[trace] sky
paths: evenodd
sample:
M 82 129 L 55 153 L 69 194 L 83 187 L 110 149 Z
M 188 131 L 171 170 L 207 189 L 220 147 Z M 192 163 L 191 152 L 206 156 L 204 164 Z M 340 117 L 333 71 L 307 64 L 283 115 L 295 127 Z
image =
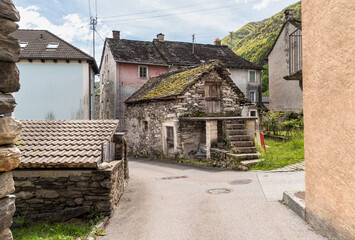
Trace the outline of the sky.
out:
M 37 29 L 48 30 L 91 55 L 93 54 L 93 36 L 90 26 L 90 17 L 97 17 L 95 45 L 95 57 L 99 66 L 100 59 L 105 37 L 112 37 L 112 30 L 121 30 L 121 38 L 135 40 L 152 41 L 158 33 L 164 33 L 166 40 L 176 41 L 191 42 L 193 33 L 195 36 L 195 42 L 213 44 L 214 39 L 226 36 L 231 31 L 235 31 L 248 23 L 262 20 L 270 17 L 299 0 L 170 0 L 42 0 L 12 0 L 20 13 L 21 19 L 19 23 L 21 29 Z

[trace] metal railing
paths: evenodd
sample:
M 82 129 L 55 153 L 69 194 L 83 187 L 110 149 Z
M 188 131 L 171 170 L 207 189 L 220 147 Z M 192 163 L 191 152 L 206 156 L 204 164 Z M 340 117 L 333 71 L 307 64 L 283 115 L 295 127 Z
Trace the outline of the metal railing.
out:
M 291 75 L 296 73 L 301 70 L 302 70 L 302 29 L 298 29 L 292 33 L 289 37 L 289 74 Z

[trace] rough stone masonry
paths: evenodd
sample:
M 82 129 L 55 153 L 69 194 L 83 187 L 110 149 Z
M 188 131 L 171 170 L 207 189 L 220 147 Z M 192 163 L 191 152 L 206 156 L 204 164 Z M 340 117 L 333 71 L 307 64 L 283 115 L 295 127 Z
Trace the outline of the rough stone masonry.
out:
M 11 0 L 1 0 L 0 3 L 0 240 L 7 240 L 12 239 L 12 235 L 9 228 L 12 224 L 12 218 L 15 211 L 15 196 L 11 195 L 15 190 L 12 173 L 10 171 L 18 166 L 20 162 L 20 152 L 18 148 L 14 147 L 14 142 L 20 137 L 21 131 L 21 124 L 17 121 L 8 115 L 14 111 L 16 103 L 12 93 L 18 91 L 20 87 L 19 80 L 19 72 L 15 63 L 19 60 L 20 48 L 18 40 L 8 35 L 10 33 L 16 30 L 18 26 L 15 22 L 20 20 L 19 13 Z

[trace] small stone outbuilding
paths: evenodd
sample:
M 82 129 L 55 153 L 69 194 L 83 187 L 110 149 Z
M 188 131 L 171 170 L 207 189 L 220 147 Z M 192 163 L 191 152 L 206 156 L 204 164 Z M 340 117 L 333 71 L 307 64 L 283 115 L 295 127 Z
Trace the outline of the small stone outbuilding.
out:
M 32 121 L 22 121 L 23 131 L 21 138 L 17 143 L 22 153 L 22 158 L 18 169 L 13 172 L 15 183 L 16 207 L 16 216 L 23 216 L 26 212 L 26 218 L 33 220 L 42 220 L 48 218 L 58 221 L 63 221 L 86 214 L 92 211 L 106 215 L 110 215 L 123 193 L 128 175 L 128 170 L 126 154 L 126 143 L 123 133 L 115 133 L 118 125 L 118 120 L 88 120 Z
M 229 136 L 225 125 L 243 119 L 243 121 L 252 120 L 248 132 L 244 123 L 244 129 L 240 129 L 243 140 L 249 141 L 249 147 L 254 147 L 253 140 L 255 128 L 254 122 L 256 118 L 244 118 L 240 117 L 243 107 L 251 103 L 244 95 L 242 91 L 237 87 L 230 77 L 230 73 L 220 61 L 214 60 L 200 65 L 163 74 L 150 79 L 139 89 L 125 101 L 126 107 L 126 118 L 127 140 L 130 144 L 128 149 L 130 154 L 140 156 L 184 158 L 195 159 L 210 159 L 213 148 L 218 146 L 223 147 L 228 145 Z M 257 152 L 252 148 L 252 153 Z

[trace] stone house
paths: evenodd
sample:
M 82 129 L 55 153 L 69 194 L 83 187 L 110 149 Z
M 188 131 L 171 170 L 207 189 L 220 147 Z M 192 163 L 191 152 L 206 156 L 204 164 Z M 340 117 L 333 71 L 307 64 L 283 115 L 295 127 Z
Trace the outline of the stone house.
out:
M 262 68 L 238 56 L 230 49 L 226 46 L 221 46 L 219 40 L 215 40 L 215 45 L 190 43 L 173 41 L 166 41 L 163 34 L 158 34 L 156 39 L 151 42 L 120 39 L 120 31 L 113 31 L 113 38 L 106 38 L 100 68 L 101 89 L 100 112 L 100 117 L 106 119 L 114 118 L 123 119 L 124 113 L 124 107 L 122 103 L 151 77 L 164 73 L 176 70 L 184 67 L 197 65 L 207 61 L 215 59 L 219 60 L 227 67 L 231 74 L 231 78 L 240 89 L 256 105 L 249 105 L 243 109 L 243 115 L 247 116 L 250 114 L 257 115 L 256 106 L 261 104 L 261 94 L 260 89 Z
M 303 108 L 302 75 L 302 36 L 301 23 L 293 18 L 293 14 L 291 10 L 285 10 L 285 21 L 267 57 L 267 59 L 269 66 L 269 109 L 277 111 L 284 111 L 291 110 L 296 111 Z
M 46 30 L 33 30 L 22 29 L 14 31 L 11 35 L 19 40 L 21 49 L 20 54 L 20 61 L 16 64 L 21 73 L 20 77 L 21 91 L 16 95 L 17 105 L 14 115 L 17 119 L 24 120 L 61 120 L 84 119 L 94 119 L 94 76 L 99 72 L 94 58 L 52 33 Z
M 244 153 L 250 153 L 250 157 L 255 158 L 256 151 L 253 144 L 255 125 L 251 126 L 250 136 L 244 128 L 233 132 L 237 135 L 233 139 L 223 130 L 226 122 L 232 120 L 240 118 L 242 106 L 251 103 L 231 79 L 229 71 L 220 61 L 216 60 L 185 69 L 180 69 L 151 78 L 139 89 L 125 101 L 126 107 L 125 118 L 126 116 L 127 141 L 134 143 L 129 145 L 128 151 L 133 155 L 158 157 L 163 155 L 169 157 L 194 159 L 199 156 L 203 158 L 210 158 L 212 148 L 224 143 L 226 138 L 238 144 L 242 141 L 247 141 Z M 254 122 L 256 118 L 250 118 Z
M 42 220 L 48 217 L 54 220 L 63 221 L 88 213 L 93 210 L 104 215 L 110 215 L 123 193 L 128 175 L 127 159 L 125 152 L 126 147 L 124 135 L 116 132 L 119 120 L 57 120 L 47 121 L 31 120 L 22 122 L 24 131 L 17 145 L 21 150 L 22 158 L 18 169 L 13 172 L 15 184 L 16 206 L 16 215 L 22 215 L 27 211 L 26 217 L 33 220 Z

